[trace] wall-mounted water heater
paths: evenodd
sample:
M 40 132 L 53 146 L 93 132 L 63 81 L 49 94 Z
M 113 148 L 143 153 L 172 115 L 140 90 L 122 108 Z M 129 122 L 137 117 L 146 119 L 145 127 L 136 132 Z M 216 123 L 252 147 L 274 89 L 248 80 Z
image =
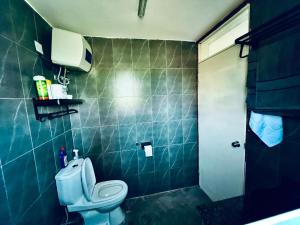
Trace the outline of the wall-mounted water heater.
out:
M 56 28 L 53 28 L 52 33 L 51 59 L 53 63 L 82 70 L 87 72 L 90 70 L 92 63 L 92 51 L 90 46 L 83 36 L 77 33 L 72 32 Z

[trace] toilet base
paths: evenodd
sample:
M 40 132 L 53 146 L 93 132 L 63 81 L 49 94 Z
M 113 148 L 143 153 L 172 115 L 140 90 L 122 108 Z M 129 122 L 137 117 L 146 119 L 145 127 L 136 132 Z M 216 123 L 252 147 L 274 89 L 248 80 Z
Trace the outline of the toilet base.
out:
M 121 208 L 119 207 L 117 207 L 117 208 L 109 212 L 105 213 L 100 213 L 100 212 L 96 210 L 92 210 L 82 211 L 79 212 L 83 218 L 84 222 L 85 225 L 119 225 L 123 223 L 125 219 L 125 215 Z
M 110 212 L 109 213 L 110 225 L 119 225 L 123 223 L 125 219 L 125 215 L 123 211 L 120 207 L 117 207 L 117 208 L 113 210 Z

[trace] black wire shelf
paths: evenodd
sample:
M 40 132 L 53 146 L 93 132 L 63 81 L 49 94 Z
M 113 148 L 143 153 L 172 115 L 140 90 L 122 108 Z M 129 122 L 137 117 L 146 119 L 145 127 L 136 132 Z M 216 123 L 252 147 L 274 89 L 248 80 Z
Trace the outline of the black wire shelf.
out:
M 238 38 L 235 41 L 235 43 L 240 45 L 241 46 L 240 51 L 240 58 L 244 58 L 248 56 L 249 55 L 243 55 L 243 51 L 245 46 L 253 47 L 257 46 L 260 42 L 275 35 L 290 29 L 292 28 L 299 27 L 300 29 L 300 5 L 288 11 L 263 24 L 254 29 Z
M 42 122 L 46 121 L 46 119 L 52 120 L 52 119 L 56 118 L 75 113 L 78 113 L 78 110 L 74 109 L 70 109 L 69 106 L 74 105 L 82 104 L 84 101 L 81 99 L 59 99 L 43 100 L 39 100 L 35 98 L 32 98 L 33 102 L 34 110 L 37 121 L 38 120 Z M 55 111 L 57 112 L 45 113 L 39 113 L 38 107 L 48 107 L 46 106 L 50 106 L 54 107 L 57 106 L 57 107 L 61 106 L 65 108 L 65 110 Z

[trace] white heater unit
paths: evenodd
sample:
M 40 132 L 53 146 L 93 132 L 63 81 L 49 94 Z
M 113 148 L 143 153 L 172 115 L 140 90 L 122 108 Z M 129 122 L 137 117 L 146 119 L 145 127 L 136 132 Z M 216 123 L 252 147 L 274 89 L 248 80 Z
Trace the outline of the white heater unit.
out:
M 72 32 L 56 28 L 53 28 L 52 33 L 51 59 L 53 63 L 64 66 L 79 69 L 87 72 L 91 69 L 92 61 L 92 51 L 90 46 L 83 36 L 77 33 Z

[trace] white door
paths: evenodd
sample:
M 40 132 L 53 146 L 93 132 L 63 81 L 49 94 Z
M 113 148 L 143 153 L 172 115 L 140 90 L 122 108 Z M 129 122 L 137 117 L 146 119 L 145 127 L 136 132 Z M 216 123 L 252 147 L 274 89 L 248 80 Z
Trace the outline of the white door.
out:
M 198 85 L 198 102 L 199 156 L 199 177 L 200 186 L 213 201 L 216 201 L 238 196 L 243 194 L 244 189 L 245 148 L 244 148 L 246 129 L 246 108 L 245 103 L 246 89 L 245 85 L 247 65 L 247 60 L 239 58 L 239 46 L 233 46 L 204 61 L 199 64 Z M 240 147 L 233 147 L 232 142 L 239 141 Z

